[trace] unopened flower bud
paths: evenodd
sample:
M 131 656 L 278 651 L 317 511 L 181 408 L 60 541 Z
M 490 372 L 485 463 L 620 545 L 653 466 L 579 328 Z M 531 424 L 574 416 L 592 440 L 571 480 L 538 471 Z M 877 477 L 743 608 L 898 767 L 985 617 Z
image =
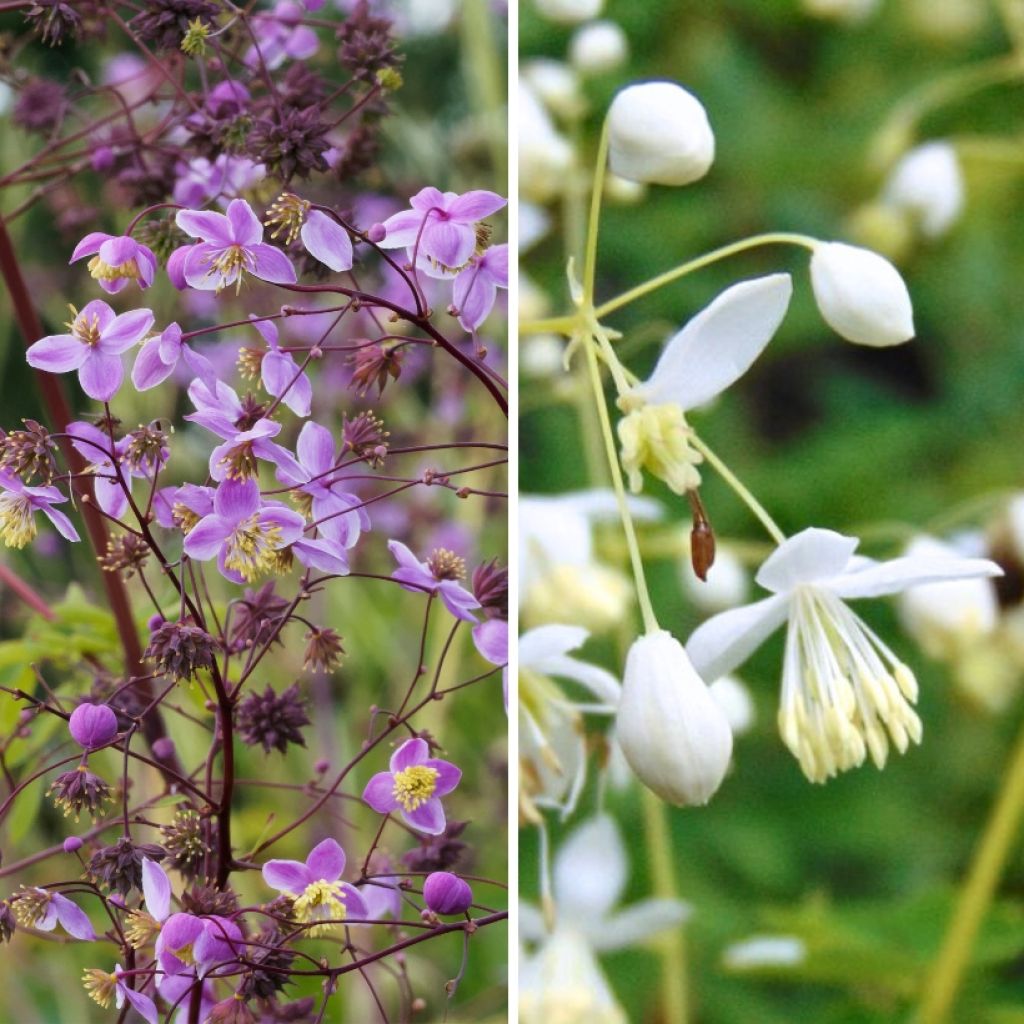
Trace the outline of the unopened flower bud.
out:
M 617 716 L 616 735 L 627 761 L 639 780 L 664 800 L 678 806 L 706 804 L 719 787 L 728 768 L 732 750 L 732 733 L 725 715 L 694 668 L 681 644 L 669 633 L 663 630 L 638 638 L 631 647 L 626 662 L 622 695 Z
M 70 836 L 64 840 L 63 845 L 64 852 L 70 854 L 75 852 L 80 849 L 83 845 L 82 839 L 76 836 Z
M 174 741 L 169 737 L 161 737 L 154 741 L 151 749 L 154 756 L 158 760 L 165 761 L 171 759 L 174 755 L 176 749 Z
M 577 117 L 585 110 L 585 103 L 581 90 L 579 77 L 575 69 L 560 61 L 547 58 L 539 58 L 527 62 L 522 69 L 522 76 L 537 96 L 552 113 L 561 118 L 570 119 Z
M 901 159 L 894 168 L 883 190 L 883 199 L 896 208 L 907 211 L 915 219 L 924 235 L 931 237 L 940 236 L 955 222 L 963 207 L 964 187 L 962 171 L 953 145 L 946 141 L 933 141 L 914 148 Z
M 677 84 L 665 80 L 631 85 L 617 94 L 609 110 L 609 164 L 612 171 L 624 178 L 639 182 L 677 186 L 692 183 L 705 175 L 714 160 L 715 140 L 703 106 L 697 98 Z
M 885 347 L 905 342 L 914 336 L 913 311 L 907 288 L 897 269 L 885 258 L 872 251 L 842 243 L 818 243 L 814 248 L 810 266 L 812 285 L 816 302 L 824 319 L 836 332 L 849 341 L 874 347 Z
M 371 225 L 366 232 L 366 237 L 371 243 L 378 244 L 384 240 L 386 236 L 386 229 L 382 223 L 377 222 Z
M 79 745 L 88 750 L 103 746 L 108 743 L 117 735 L 118 727 L 116 714 L 108 705 L 101 704 L 82 703 L 72 713 L 68 723 L 71 736 Z
M 535 0 L 536 9 L 542 16 L 554 21 L 564 23 L 576 23 L 586 21 L 596 17 L 600 12 L 603 5 L 603 0 Z
M 435 913 L 443 915 L 461 914 L 468 910 L 472 903 L 473 898 L 471 888 L 464 880 L 449 872 L 441 871 L 430 874 L 424 884 L 423 895 L 428 908 Z
M 622 65 L 628 57 L 628 43 L 624 32 L 618 24 L 609 20 L 600 20 L 583 26 L 575 32 L 570 42 L 569 51 L 570 62 L 581 75 L 600 75 L 614 70 Z

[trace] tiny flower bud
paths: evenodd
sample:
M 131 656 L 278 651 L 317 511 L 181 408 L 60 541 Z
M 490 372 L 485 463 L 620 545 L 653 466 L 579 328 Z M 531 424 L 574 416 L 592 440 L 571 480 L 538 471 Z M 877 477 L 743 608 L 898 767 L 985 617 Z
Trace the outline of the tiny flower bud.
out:
M 366 232 L 366 237 L 371 243 L 378 244 L 384 240 L 386 236 L 386 229 L 382 223 L 377 222 L 371 225 Z
M 161 737 L 155 740 L 151 748 L 154 756 L 159 760 L 168 760 L 173 757 L 176 749 L 174 742 L 170 737 Z
M 917 147 L 905 155 L 894 168 L 883 190 L 883 199 L 889 204 L 910 214 L 920 226 L 924 235 L 934 238 L 941 235 L 955 222 L 963 207 L 964 187 L 962 172 L 954 147 L 948 141 L 933 141 Z
M 658 81 L 642 83 L 628 87 L 617 94 L 609 110 L 609 164 L 612 171 L 622 177 L 637 182 L 668 185 L 686 185 L 704 177 L 713 162 L 715 151 L 715 140 L 703 106 L 691 93 L 673 82 Z
M 609 20 L 600 20 L 583 26 L 575 32 L 570 42 L 569 51 L 570 63 L 583 75 L 600 75 L 614 70 L 622 65 L 628 57 L 628 43 L 624 32 L 618 24 Z
M 63 845 L 64 852 L 70 854 L 75 852 L 80 849 L 83 845 L 82 839 L 76 836 L 70 836 L 64 840 Z
M 88 750 L 103 746 L 112 740 L 118 733 L 117 717 L 113 710 L 105 704 L 97 705 L 84 702 L 72 712 L 68 725 L 72 737 L 79 745 Z
M 461 914 L 468 910 L 472 903 L 473 898 L 471 888 L 464 880 L 449 872 L 435 872 L 428 876 L 424 884 L 423 895 L 428 908 L 435 913 L 444 915 Z
M 616 728 L 617 737 L 627 762 L 641 781 L 664 800 L 678 806 L 706 804 L 720 786 L 729 764 L 732 748 L 732 735 L 727 718 L 694 668 L 681 644 L 668 631 L 659 631 L 636 639 L 628 654 Z
M 813 291 L 818 308 L 826 322 L 839 334 L 849 341 L 874 347 L 885 347 L 905 342 L 914 336 L 913 312 L 907 288 L 897 269 L 885 258 L 869 250 L 841 243 L 819 243 L 814 248 L 810 266 Z

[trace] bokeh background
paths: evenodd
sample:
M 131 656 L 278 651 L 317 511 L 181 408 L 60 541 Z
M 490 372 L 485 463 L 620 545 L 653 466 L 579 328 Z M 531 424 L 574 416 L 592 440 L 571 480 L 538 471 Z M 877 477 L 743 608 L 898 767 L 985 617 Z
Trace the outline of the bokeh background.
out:
M 979 2 L 883 2 L 859 24 L 818 19 L 792 0 L 724 0 L 718 3 L 608 0 L 602 13 L 625 29 L 632 55 L 624 68 L 584 81 L 588 111 L 578 130 L 590 162 L 604 111 L 617 88 L 637 78 L 674 78 L 702 99 L 715 132 L 718 155 L 707 179 L 684 189 L 650 188 L 641 201 L 605 203 L 598 261 L 598 302 L 717 245 L 767 230 L 789 230 L 887 248 L 895 255 L 913 296 L 918 338 L 884 352 L 851 346 L 829 331 L 814 305 L 803 251 L 772 246 L 704 269 L 609 317 L 631 368 L 645 376 L 663 340 L 732 281 L 784 269 L 794 274 L 794 298 L 784 325 L 756 366 L 711 409 L 691 417 L 698 430 L 790 533 L 812 524 L 864 536 L 863 551 L 878 557 L 895 555 L 915 528 L 988 527 L 999 517 L 1000 496 L 1021 486 L 1024 370 L 1022 183 L 1024 160 L 1020 79 L 954 100 L 922 119 L 916 138 L 967 139 L 967 201 L 962 217 L 944 238 L 921 245 L 872 229 L 863 212 L 882 186 L 879 132 L 898 103 L 919 88 L 962 67 L 1011 53 L 1011 40 L 996 5 Z M 694 1020 L 715 1024 L 903 1021 L 949 918 L 951 902 L 995 793 L 1022 707 L 1016 697 L 998 714 L 979 709 L 899 628 L 891 601 L 858 609 L 919 675 L 924 742 L 879 772 L 869 765 L 819 786 L 810 785 L 781 743 L 775 725 L 783 639 L 775 637 L 740 671 L 756 702 L 757 725 L 736 742 L 734 770 L 708 808 L 670 813 L 679 894 L 695 908 L 686 939 Z M 982 934 L 955 1021 L 1024 1021 L 1024 865 L 1018 844 Z M 589 486 L 575 411 L 551 378 L 537 376 L 523 389 L 520 488 L 532 494 Z M 658 967 L 650 948 L 602 957 L 612 987 L 633 1021 L 655 1021 Z M 549 204 L 553 230 L 522 258 L 522 267 L 549 298 L 552 315 L 566 311 L 564 210 Z M 809 953 L 799 966 L 736 973 L 722 963 L 725 949 L 754 933 L 797 935 Z M 682 557 L 653 561 L 654 600 L 664 627 L 685 638 L 700 619 L 681 587 Z M 628 840 L 634 870 L 626 900 L 651 894 L 640 800 L 635 789 L 606 797 Z M 763 543 L 757 523 L 709 470 L 701 493 L 719 538 Z M 564 60 L 570 32 L 521 5 L 521 61 L 540 56 Z M 658 535 L 689 531 L 689 509 L 666 489 L 653 486 L 669 519 Z M 536 900 L 536 835 L 522 829 L 523 896 Z M 610 667 L 621 664 L 613 638 L 595 638 L 584 655 Z M 579 814 L 596 807 L 596 785 L 589 785 Z M 621 558 L 621 548 L 606 536 L 605 558 Z

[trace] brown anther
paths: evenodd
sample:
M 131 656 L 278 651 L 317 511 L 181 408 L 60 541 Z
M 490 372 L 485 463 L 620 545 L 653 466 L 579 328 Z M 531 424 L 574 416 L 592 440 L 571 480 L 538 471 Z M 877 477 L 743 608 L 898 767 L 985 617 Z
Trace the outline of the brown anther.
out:
M 693 490 L 686 492 L 691 506 L 693 521 L 690 538 L 691 550 L 691 563 L 695 574 L 701 581 L 706 582 L 708 573 L 715 561 L 715 539 L 713 530 L 708 520 L 698 492 Z

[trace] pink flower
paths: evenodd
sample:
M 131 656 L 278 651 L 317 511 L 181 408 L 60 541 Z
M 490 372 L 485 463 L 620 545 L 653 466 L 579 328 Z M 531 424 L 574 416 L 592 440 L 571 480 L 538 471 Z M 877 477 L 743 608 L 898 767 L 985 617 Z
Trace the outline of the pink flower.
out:
M 146 308 L 116 315 L 109 305 L 101 300 L 92 300 L 66 325 L 71 333 L 44 337 L 27 349 L 28 365 L 53 373 L 62 373 L 77 369 L 80 383 L 87 396 L 99 401 L 108 402 L 118 390 L 123 380 L 124 371 L 120 355 L 140 341 L 154 324 L 154 314 Z
M 445 830 L 446 820 L 440 798 L 454 791 L 461 778 L 461 770 L 449 762 L 429 757 L 429 745 L 424 739 L 416 738 L 404 742 L 390 758 L 390 771 L 377 773 L 370 779 L 363 793 L 363 801 L 379 813 L 388 814 L 398 810 L 406 822 L 418 831 L 432 835 L 439 835 Z
M 160 334 L 149 339 L 140 347 L 132 372 L 132 381 L 137 391 L 148 390 L 166 380 L 174 371 L 180 361 L 184 360 L 189 369 L 197 376 L 209 382 L 215 379 L 213 367 L 206 358 L 195 352 L 182 341 L 181 327 L 174 321 Z
M 296 281 L 295 269 L 280 250 L 263 242 L 263 226 L 247 202 L 236 198 L 229 204 L 226 215 L 211 211 L 178 210 L 175 223 L 189 236 L 200 239 L 199 244 L 191 246 L 185 255 L 182 270 L 186 282 L 195 289 L 218 291 L 233 284 L 240 288 L 243 273 L 247 272 L 270 283 L 290 284 Z
M 297 416 L 304 417 L 310 415 L 312 398 L 312 386 L 309 378 L 299 367 L 293 355 L 282 350 L 279 343 L 278 327 L 270 320 L 255 320 L 254 325 L 266 342 L 269 350 L 262 358 L 260 364 L 262 382 L 268 394 L 276 398 L 283 396 L 282 400 Z
M 498 288 L 508 289 L 508 245 L 502 244 L 488 248 L 482 255 L 473 258 L 456 276 L 453 286 L 453 301 L 460 323 L 465 330 L 472 332 L 477 330 L 490 313 L 494 305 Z
M 152 250 L 128 236 L 114 236 L 100 232 L 94 232 L 85 236 L 74 249 L 70 262 L 74 262 L 86 256 L 93 256 L 88 265 L 89 272 L 106 292 L 113 294 L 119 292 L 132 281 L 136 281 L 142 289 L 148 288 L 153 282 L 157 265 L 156 258 Z
M 401 583 L 406 590 L 437 594 L 450 612 L 457 618 L 471 622 L 477 621 L 470 609 L 481 607 L 478 600 L 457 581 L 464 576 L 464 564 L 462 559 L 446 549 L 436 549 L 426 561 L 420 562 L 405 544 L 392 539 L 387 546 L 400 567 L 392 573 L 392 578 Z
M 9 547 L 22 548 L 35 538 L 37 531 L 33 513 L 41 511 L 67 540 L 77 543 L 79 535 L 66 515 L 51 506 L 68 500 L 55 486 L 27 486 L 16 476 L 4 470 L 0 470 L 0 539 Z

